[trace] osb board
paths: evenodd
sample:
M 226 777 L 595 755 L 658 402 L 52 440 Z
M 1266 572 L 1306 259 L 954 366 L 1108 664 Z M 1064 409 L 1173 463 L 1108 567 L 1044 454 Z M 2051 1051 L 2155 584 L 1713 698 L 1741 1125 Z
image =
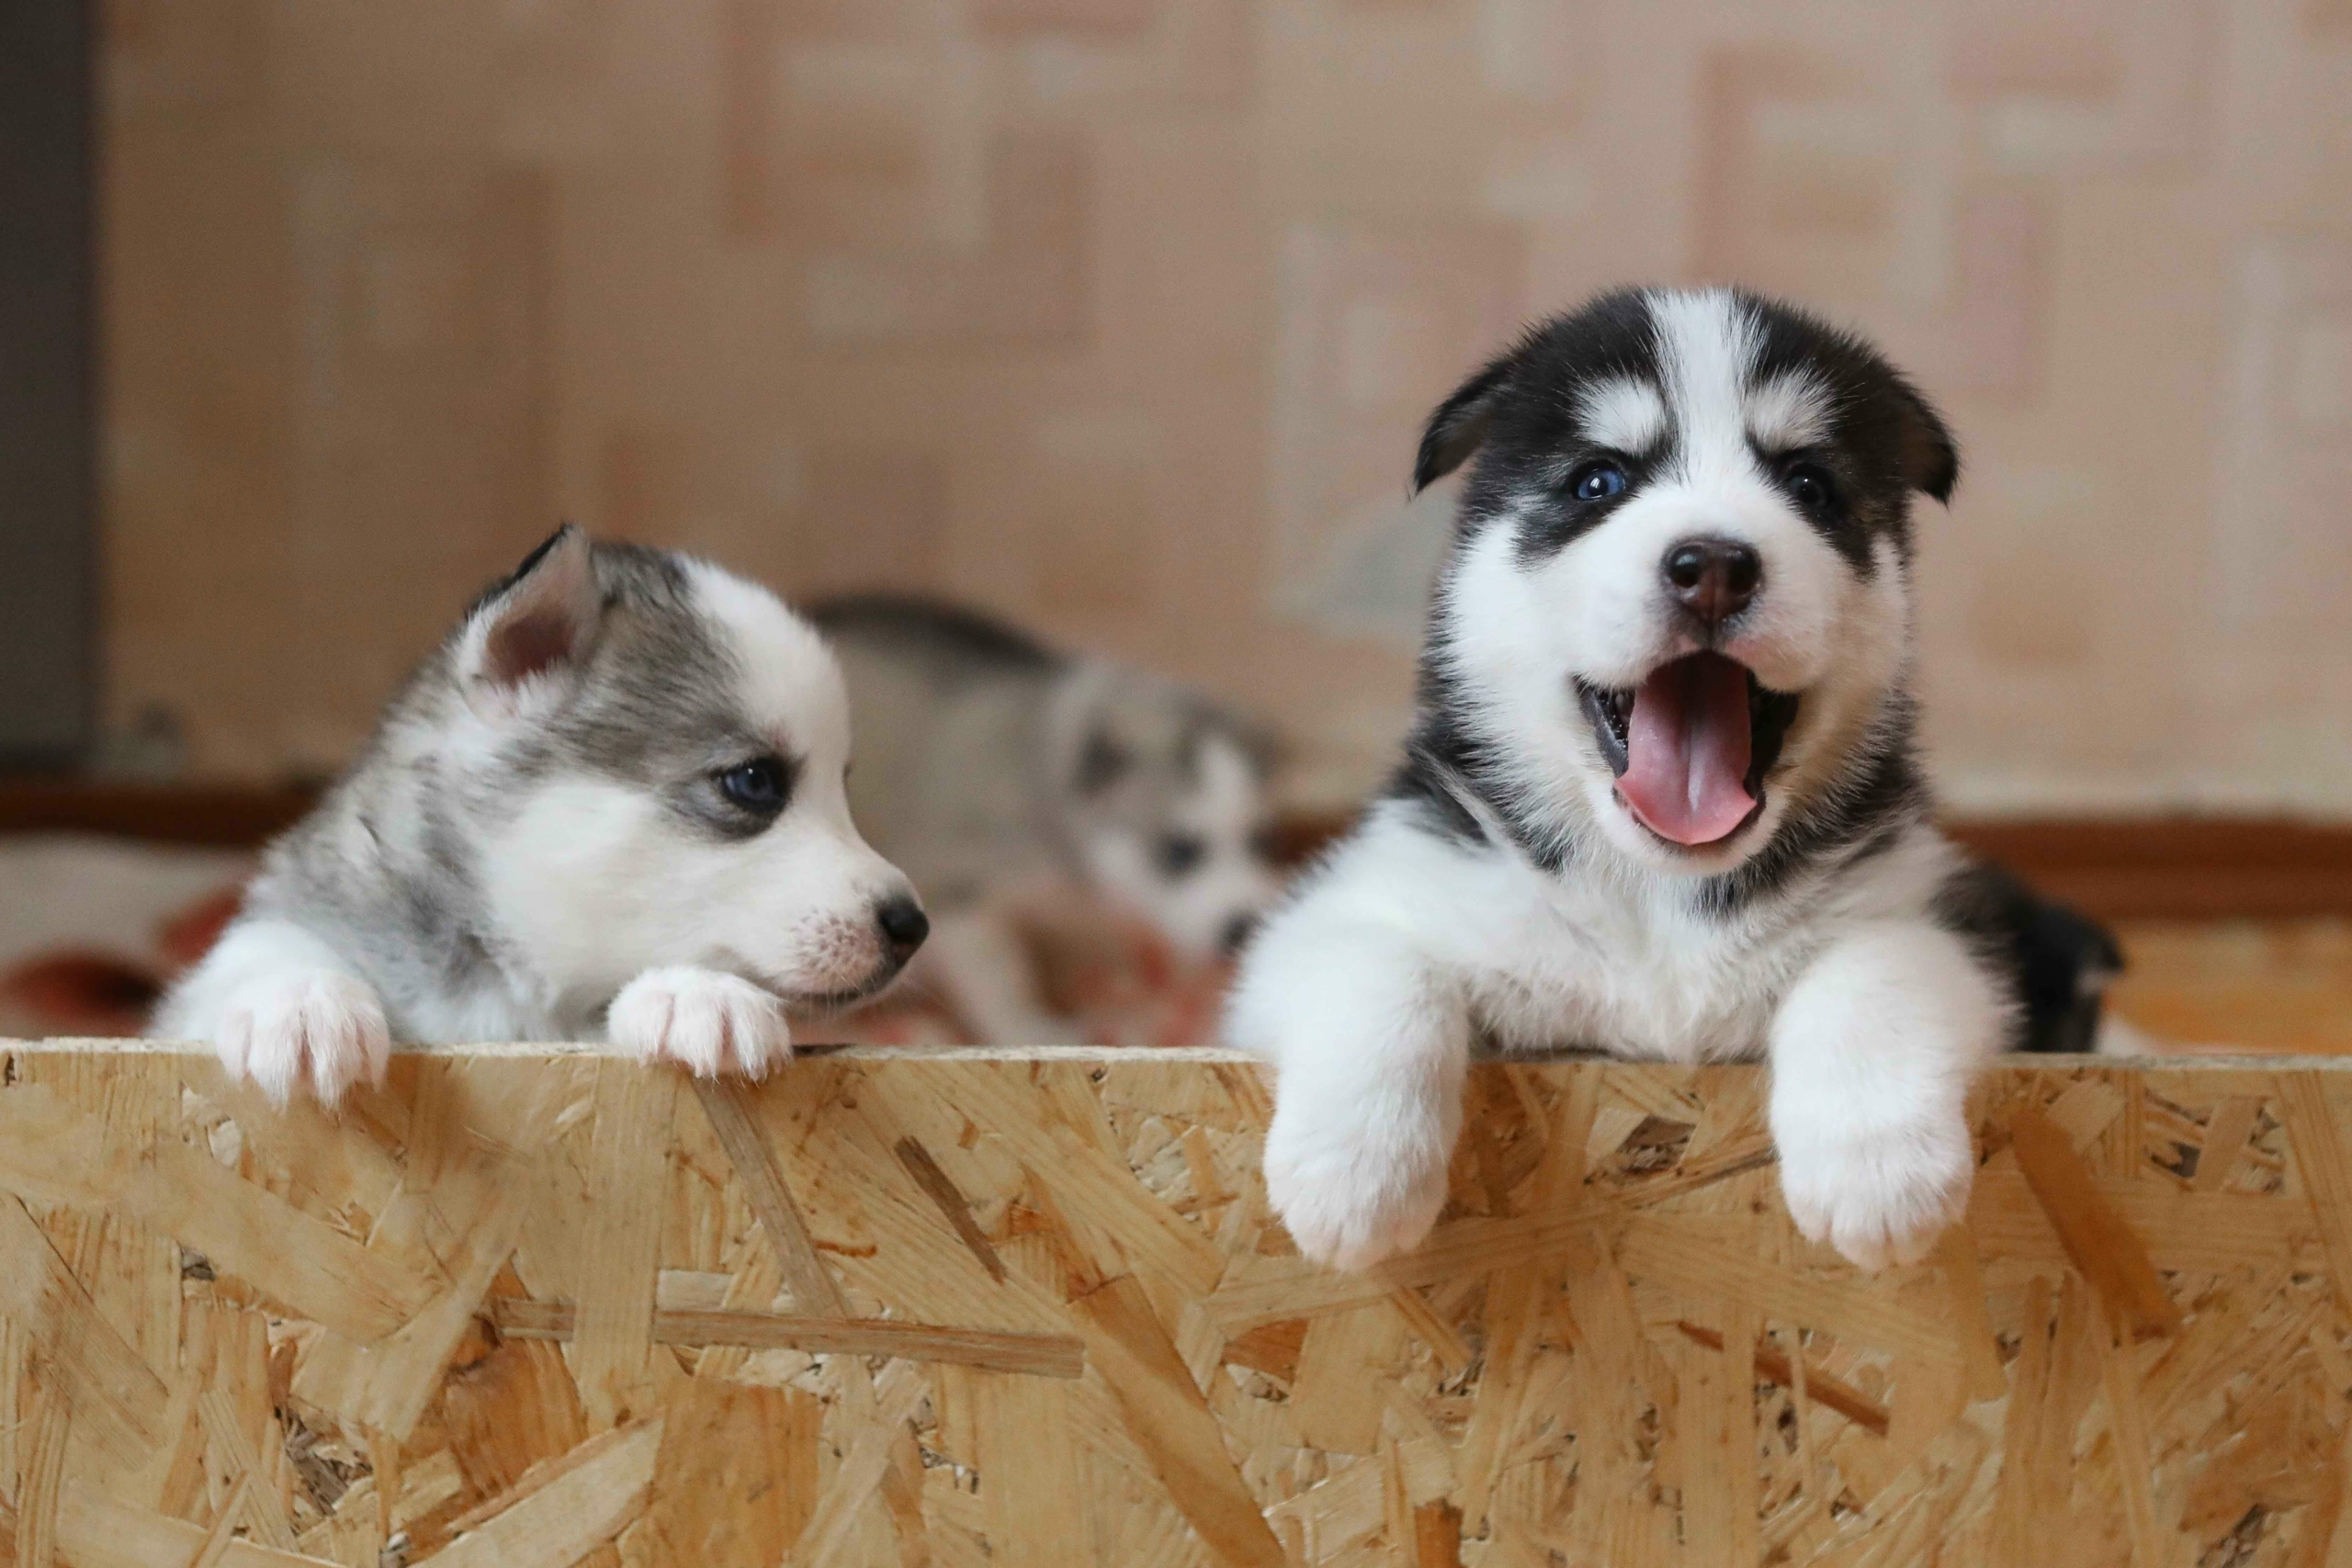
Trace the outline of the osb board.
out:
M 271 1111 L 198 1057 L 59 1043 L 0 1047 L 0 1562 L 98 1568 L 698 1564 L 1045 1565 L 1959 1563 L 2326 1564 L 2352 1557 L 2345 1508 L 2352 1247 L 2352 1073 L 2315 1064 L 2002 1065 L 1978 1096 L 1984 1163 L 1968 1221 L 1921 1268 L 1869 1280 L 1792 1235 L 1778 1201 L 1755 1072 L 1554 1061 L 1479 1068 L 1451 1208 L 1427 1247 L 1368 1278 L 1304 1265 L 1266 1214 L 1256 1163 L 1268 1098 L 1255 1067 L 1218 1053 L 847 1053 L 806 1056 L 757 1089 L 715 1089 L 600 1056 L 539 1048 L 408 1056 L 340 1118 Z

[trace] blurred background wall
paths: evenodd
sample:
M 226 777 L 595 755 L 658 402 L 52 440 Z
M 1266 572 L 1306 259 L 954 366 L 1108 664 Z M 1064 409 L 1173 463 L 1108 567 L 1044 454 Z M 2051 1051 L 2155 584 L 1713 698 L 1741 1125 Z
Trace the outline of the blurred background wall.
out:
M 1650 0 L 443 0 L 376 7 L 323 0 L 107 0 L 102 51 L 104 711 L 115 730 L 148 735 L 147 766 L 226 779 L 325 770 L 345 757 L 390 687 L 475 591 L 561 519 L 703 552 L 795 593 L 876 585 L 946 592 L 1209 684 L 1287 729 L 1303 801 L 1339 801 L 1375 778 L 1404 720 L 1421 599 L 1441 543 L 1445 499 L 1404 499 L 1417 422 L 1463 372 L 1528 319 L 1620 280 L 1737 280 L 1795 296 L 1881 337 L 1949 409 L 1971 459 L 1957 506 L 1924 516 L 1924 657 L 1934 742 L 1949 795 L 1971 810 L 2352 809 L 2352 0 L 1951 0 L 1903 6 Z

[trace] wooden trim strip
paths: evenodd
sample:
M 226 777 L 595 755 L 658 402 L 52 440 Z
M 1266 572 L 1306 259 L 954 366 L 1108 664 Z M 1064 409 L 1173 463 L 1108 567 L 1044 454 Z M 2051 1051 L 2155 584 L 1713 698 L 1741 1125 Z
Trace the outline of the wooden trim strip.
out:
M 163 843 L 225 848 L 255 848 L 297 821 L 316 802 L 319 791 L 308 786 L 178 785 L 111 784 L 77 780 L 0 779 L 0 833 L 60 832 L 94 833 Z
M 2008 866 L 2047 894 L 2104 919 L 2290 918 L 2352 913 L 2352 824 L 2281 818 L 2158 817 L 2143 818 L 2072 818 L 1949 820 L 1945 829 L 1970 850 Z M 76 831 L 178 844 L 252 849 L 293 824 L 317 801 L 318 789 L 307 784 L 130 784 L 68 779 L 0 779 L 0 833 Z M 1349 828 L 1351 814 L 1309 813 L 1285 817 L 1275 829 L 1275 855 L 1284 864 L 1300 864 Z
M 1075 1337 L 911 1324 L 893 1320 L 720 1311 L 662 1309 L 654 1314 L 652 1341 L 676 1347 L 733 1346 L 750 1349 L 793 1348 L 811 1353 L 853 1354 L 971 1366 L 991 1371 L 1066 1379 L 1081 1377 L 1085 1366 L 1083 1343 Z M 492 1301 L 492 1321 L 502 1334 L 514 1338 L 567 1340 L 573 1333 L 577 1311 L 569 1303 L 499 1297 Z
M 1949 823 L 1946 830 L 1971 851 L 2009 867 L 2044 894 L 2104 919 L 2293 918 L 2352 913 L 2352 825 L 2274 818 L 2173 818 L 2144 820 L 2060 820 Z
M 2005 865 L 2044 894 L 2101 919 L 2281 919 L 2352 914 L 2352 822 L 2320 822 L 2281 818 L 2157 817 L 2143 818 L 1959 819 L 1944 822 L 1945 831 L 1973 852 Z M 1285 819 L 1275 834 L 1277 856 L 1286 864 L 1302 863 L 1348 828 L 1351 817 L 1323 815 Z

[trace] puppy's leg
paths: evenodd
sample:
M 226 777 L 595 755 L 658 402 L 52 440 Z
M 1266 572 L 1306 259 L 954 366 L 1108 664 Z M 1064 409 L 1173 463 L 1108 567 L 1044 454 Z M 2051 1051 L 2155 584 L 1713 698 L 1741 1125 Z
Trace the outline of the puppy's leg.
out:
M 280 919 L 258 918 L 234 922 L 200 964 L 179 982 L 159 1009 L 153 1029 L 166 1037 L 202 1040 L 213 1045 L 232 1077 L 249 1077 L 281 1107 L 306 1076 L 319 1101 L 332 1107 L 355 1082 L 382 1083 L 390 1055 L 390 1033 L 377 993 L 331 945 L 303 928 Z
M 1770 1030 L 1770 1125 L 1779 1149 L 1784 1198 L 1800 1231 L 1869 1269 L 1917 1260 L 1964 1206 L 1975 1165 L 1964 1100 L 1972 1074 L 2006 1037 L 2007 1004 L 1956 937 L 1927 924 L 1887 921 L 1862 926 L 1839 938 L 1803 973 L 1781 1006 Z
M 718 971 L 679 965 L 647 970 L 624 987 L 607 1009 L 606 1038 L 644 1060 L 677 1062 L 702 1077 L 732 1071 L 755 1079 L 791 1054 L 791 1036 L 781 1000 L 772 993 L 743 978 Z
M 1420 1242 L 1445 1202 L 1449 1157 L 1459 1132 L 1469 1032 L 1466 1009 L 1458 993 L 1402 932 L 1349 918 L 1328 892 L 1282 911 L 1248 953 L 1229 1008 L 1228 1034 L 1235 1043 L 1269 1056 L 1276 1067 L 1276 1106 L 1264 1150 L 1268 1195 L 1304 1256 L 1345 1268 L 1363 1268 Z

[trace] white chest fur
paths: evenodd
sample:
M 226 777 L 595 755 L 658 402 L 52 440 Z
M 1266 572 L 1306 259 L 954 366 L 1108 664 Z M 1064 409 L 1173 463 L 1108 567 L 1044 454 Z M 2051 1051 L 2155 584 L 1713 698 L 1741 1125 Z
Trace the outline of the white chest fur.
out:
M 1950 863 L 1950 848 L 1925 829 L 1856 866 L 1793 888 L 1748 911 L 1724 915 L 1695 909 L 1688 888 L 1638 871 L 1588 867 L 1551 874 L 1509 849 L 1453 843 L 1429 835 L 1395 807 L 1383 807 L 1335 858 L 1316 897 L 1402 938 L 1457 987 L 1474 1025 L 1508 1051 L 1580 1046 L 1634 1057 L 1690 1061 L 1753 1055 L 1762 1051 L 1772 1015 L 1803 967 L 1843 931 L 1864 920 L 1920 917 Z

